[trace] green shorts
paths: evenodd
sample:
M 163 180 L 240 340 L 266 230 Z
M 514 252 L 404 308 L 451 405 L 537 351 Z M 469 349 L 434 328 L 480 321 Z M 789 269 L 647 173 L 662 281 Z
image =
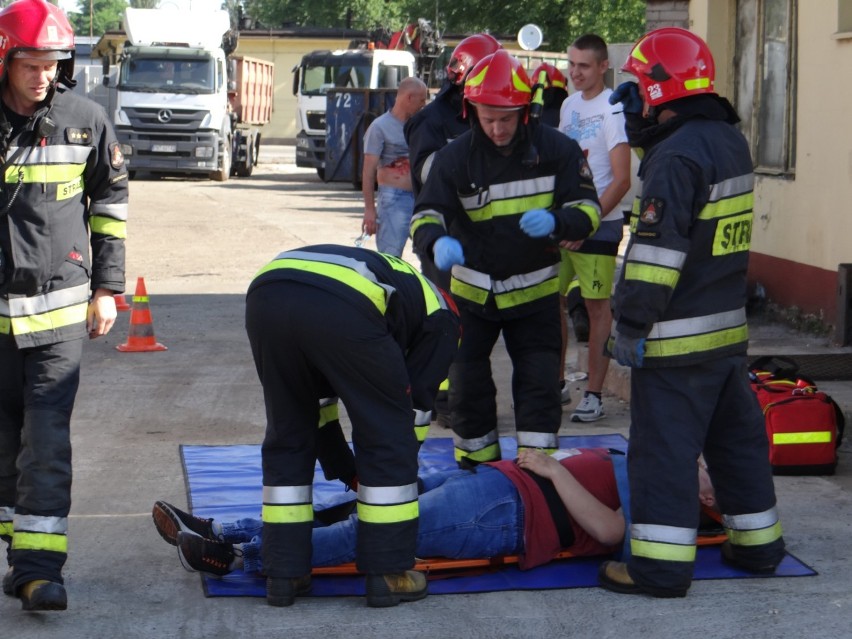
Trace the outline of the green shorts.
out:
M 612 255 L 606 255 L 583 253 L 561 249 L 561 261 L 559 273 L 559 290 L 561 295 L 566 295 L 575 276 L 579 282 L 582 298 L 587 299 L 608 299 L 611 295 L 613 289 L 616 266 L 616 257 Z

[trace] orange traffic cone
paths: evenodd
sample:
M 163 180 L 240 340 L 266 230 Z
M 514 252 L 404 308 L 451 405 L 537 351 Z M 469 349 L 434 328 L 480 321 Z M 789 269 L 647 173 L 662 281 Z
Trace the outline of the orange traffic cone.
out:
M 114 297 L 117 311 L 122 312 L 126 311 L 131 310 L 131 306 L 127 302 L 124 294 L 114 294 Z
M 129 334 L 128 341 L 115 347 L 122 352 L 140 352 L 161 351 L 168 350 L 163 344 L 156 342 L 149 306 L 149 300 L 143 278 L 139 277 L 137 281 L 136 291 L 132 299 Z

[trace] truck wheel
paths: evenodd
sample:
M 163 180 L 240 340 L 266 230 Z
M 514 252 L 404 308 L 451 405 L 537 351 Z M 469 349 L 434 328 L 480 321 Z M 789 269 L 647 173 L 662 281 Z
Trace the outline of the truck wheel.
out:
M 250 177 L 252 173 L 254 164 L 253 160 L 254 156 L 253 142 L 254 138 L 251 136 L 245 136 L 245 142 L 246 146 L 245 159 L 238 162 L 235 166 L 235 172 L 238 177 Z
M 223 182 L 227 181 L 231 173 L 231 154 L 230 141 L 226 139 L 222 145 L 220 161 L 220 166 L 218 170 L 211 173 L 211 179 L 218 182 Z

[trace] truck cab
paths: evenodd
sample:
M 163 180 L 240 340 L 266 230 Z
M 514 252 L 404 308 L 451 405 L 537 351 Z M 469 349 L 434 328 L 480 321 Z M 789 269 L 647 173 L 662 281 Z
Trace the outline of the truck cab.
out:
M 296 165 L 300 167 L 315 168 L 320 178 L 324 178 L 326 165 L 325 161 L 327 92 L 334 89 L 395 89 L 401 80 L 415 74 L 415 57 L 408 51 L 373 49 L 349 49 L 345 50 L 318 50 L 305 55 L 298 66 L 293 69 L 293 92 L 297 97 Z

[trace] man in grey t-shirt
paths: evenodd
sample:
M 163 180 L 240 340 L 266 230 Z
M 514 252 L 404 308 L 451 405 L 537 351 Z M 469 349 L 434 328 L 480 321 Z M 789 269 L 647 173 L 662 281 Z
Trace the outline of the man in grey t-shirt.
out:
M 414 205 L 408 149 L 403 132 L 404 123 L 425 105 L 427 94 L 427 87 L 419 78 L 407 77 L 400 82 L 393 107 L 375 120 L 368 128 L 364 136 L 364 156 L 362 176 L 362 189 L 365 208 L 362 229 L 368 235 L 376 234 L 377 251 L 401 257 L 409 232 L 409 225 Z M 378 182 L 378 196 L 374 189 Z

